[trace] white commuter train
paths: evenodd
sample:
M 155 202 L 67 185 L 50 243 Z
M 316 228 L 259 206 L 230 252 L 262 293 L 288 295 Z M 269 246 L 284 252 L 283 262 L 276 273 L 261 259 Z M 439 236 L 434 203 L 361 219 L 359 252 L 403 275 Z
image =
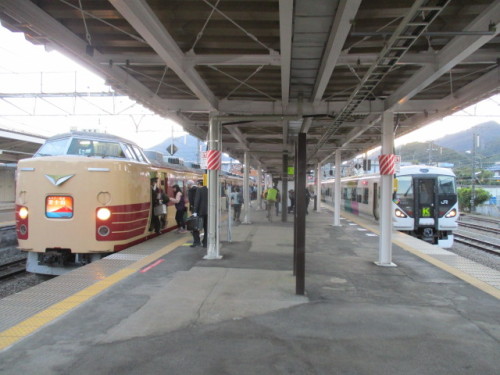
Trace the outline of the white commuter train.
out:
M 395 175 L 392 205 L 392 214 L 393 228 L 444 248 L 450 248 L 453 244 L 453 231 L 457 229 L 459 213 L 458 206 L 458 200 L 454 173 L 451 169 L 419 165 L 400 167 L 400 172 Z M 373 174 L 354 177 L 343 178 L 341 184 L 341 208 L 348 212 L 370 218 L 379 221 L 380 175 Z M 322 199 L 327 203 L 334 205 L 334 189 L 335 179 L 322 181 Z

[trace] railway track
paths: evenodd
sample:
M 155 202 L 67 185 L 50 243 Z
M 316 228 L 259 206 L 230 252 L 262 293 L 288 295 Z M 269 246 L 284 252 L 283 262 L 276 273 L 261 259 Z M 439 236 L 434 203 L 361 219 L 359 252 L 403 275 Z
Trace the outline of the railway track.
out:
M 454 233 L 454 240 L 459 243 L 461 243 L 492 254 L 500 255 L 500 245 L 487 241 L 481 240 L 464 234 Z
M 493 233 L 497 234 L 499 233 L 499 229 L 492 228 L 490 227 L 486 227 L 481 225 L 464 222 L 458 222 L 459 226 L 467 228 L 476 229 L 481 231 Z
M 0 280 L 3 280 L 19 274 L 27 272 L 26 271 L 26 259 L 19 259 L 14 261 L 13 261 L 0 265 Z

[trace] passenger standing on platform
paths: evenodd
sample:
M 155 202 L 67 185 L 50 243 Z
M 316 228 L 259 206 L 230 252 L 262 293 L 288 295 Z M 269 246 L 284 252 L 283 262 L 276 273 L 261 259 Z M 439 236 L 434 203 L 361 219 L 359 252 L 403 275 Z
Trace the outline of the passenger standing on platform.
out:
M 193 180 L 188 180 L 187 182 L 188 194 L 189 210 L 191 213 L 192 215 L 194 208 L 194 201 L 197 187 L 196 186 Z
M 266 205 L 267 213 L 267 217 L 269 221 L 273 221 L 272 220 L 271 210 L 278 198 L 278 191 L 274 185 L 273 187 L 269 188 L 265 193 Z
M 196 190 L 194 205 L 194 209 L 193 216 L 198 217 L 202 217 L 203 221 L 204 234 L 202 243 L 203 247 L 207 247 L 208 231 L 208 188 L 205 186 L 203 186 L 203 180 L 198 180 L 198 186 Z M 200 234 L 199 230 L 193 230 L 193 237 L 194 241 L 191 247 L 199 246 L 200 242 Z
M 177 233 L 186 233 L 187 231 L 185 228 L 184 215 L 186 210 L 185 203 L 184 195 L 180 187 L 177 184 L 173 186 L 174 197 L 170 199 L 174 202 L 176 210 L 176 214 L 175 219 L 178 225 Z
M 151 185 L 150 191 L 151 189 L 151 219 L 150 224 L 149 231 L 153 231 L 156 233 L 160 233 L 160 227 L 161 225 L 159 216 L 155 215 L 154 208 L 160 204 L 161 198 L 161 191 L 158 185 L 158 178 L 155 177 L 150 180 Z
M 231 198 L 234 211 L 234 221 L 238 223 L 240 223 L 241 208 L 243 203 L 244 203 L 243 193 L 240 191 L 240 187 L 235 185 L 234 189 L 234 193 L 233 193 Z
M 310 201 L 311 197 L 309 192 L 307 188 L 306 187 L 305 194 L 305 204 L 306 216 L 308 213 L 308 208 Z
M 288 193 L 288 194 L 290 201 L 290 205 L 288 208 L 288 213 L 293 213 L 295 209 L 295 191 L 292 189 L 290 189 Z

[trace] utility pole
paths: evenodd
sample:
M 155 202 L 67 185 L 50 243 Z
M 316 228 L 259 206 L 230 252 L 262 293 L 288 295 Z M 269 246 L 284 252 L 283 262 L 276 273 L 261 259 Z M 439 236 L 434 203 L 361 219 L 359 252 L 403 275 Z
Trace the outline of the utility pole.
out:
M 475 210 L 475 162 L 476 148 L 479 144 L 479 135 L 474 133 L 473 134 L 473 138 L 472 159 L 472 174 L 471 179 L 472 177 L 471 184 L 471 201 L 470 199 L 471 207 L 471 212 L 472 214 Z

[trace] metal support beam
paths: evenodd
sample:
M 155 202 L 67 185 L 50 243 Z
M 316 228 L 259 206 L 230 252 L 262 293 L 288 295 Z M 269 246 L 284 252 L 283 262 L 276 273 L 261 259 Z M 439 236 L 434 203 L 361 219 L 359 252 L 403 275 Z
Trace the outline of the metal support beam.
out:
M 288 153 L 284 151 L 283 155 L 283 159 L 282 180 L 281 203 L 281 208 L 282 212 L 281 219 L 282 217 L 282 222 L 287 222 L 288 204 L 288 168 Z
M 339 3 L 334 21 L 330 33 L 323 58 L 321 63 L 311 99 L 315 101 L 321 100 L 330 79 L 350 30 L 353 21 L 361 3 L 361 0 L 341 0 Z
M 212 110 L 216 110 L 218 106 L 218 102 L 215 96 L 193 67 L 185 69 L 185 55 L 175 41 L 158 18 L 145 0 L 109 0 L 116 9 L 150 45 L 162 59 L 168 67 L 174 71 L 200 100 L 210 106 Z
M 249 152 L 245 150 L 244 155 L 244 184 L 243 186 L 244 204 L 243 210 L 244 208 L 244 219 L 242 223 L 243 224 L 251 224 L 250 217 L 250 209 L 249 211 L 250 206 L 249 185 L 249 171 L 250 167 L 249 162 Z
M 258 167 L 257 188 L 257 208 L 258 210 L 262 210 L 262 167 L 259 163 Z
M 291 59 L 293 20 L 293 0 L 279 0 L 280 39 L 281 65 L 281 94 L 283 108 L 286 108 L 288 104 L 289 99 L 290 81 Z
M 316 178 L 316 194 L 315 198 L 316 202 L 316 210 L 317 212 L 321 212 L 321 163 L 317 163 Z
M 391 267 L 397 266 L 392 261 L 392 201 L 393 175 L 381 175 L 380 181 L 381 183 L 380 202 L 380 226 L 379 249 L 379 261 L 374 263 L 380 266 Z M 394 134 L 394 115 L 392 111 L 387 111 L 383 113 L 382 136 L 382 145 L 381 154 L 393 154 Z
M 307 161 L 306 148 L 307 146 L 305 133 L 299 133 L 298 138 L 296 155 L 297 165 L 295 186 L 296 184 L 296 211 L 295 218 L 296 228 L 295 247 L 296 267 L 295 271 L 296 277 L 296 295 L 304 295 L 305 291 L 305 249 L 306 209 L 305 205 L 306 187 L 306 173 Z
M 335 173 L 334 196 L 334 215 L 333 226 L 341 226 L 340 221 L 341 199 L 341 151 L 340 149 L 335 152 Z

